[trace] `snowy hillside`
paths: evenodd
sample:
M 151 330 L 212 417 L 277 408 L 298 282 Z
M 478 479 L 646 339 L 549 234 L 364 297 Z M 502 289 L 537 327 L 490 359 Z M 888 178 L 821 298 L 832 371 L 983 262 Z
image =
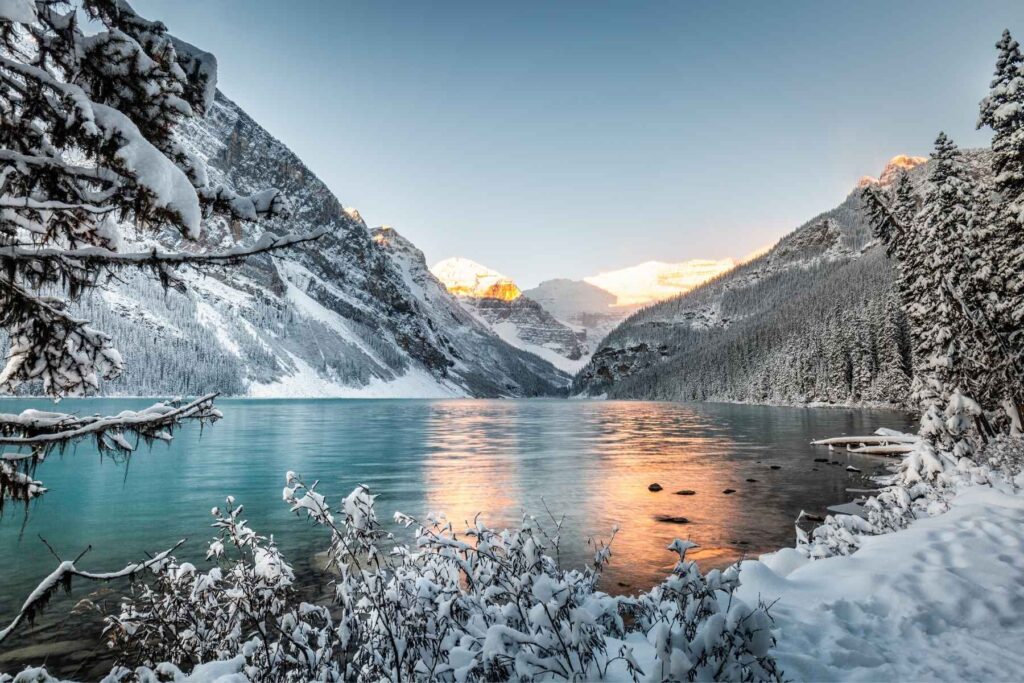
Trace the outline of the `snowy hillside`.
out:
M 513 280 L 487 267 L 465 258 L 457 257 L 444 260 L 434 265 L 430 271 L 451 295 L 455 295 L 464 310 L 510 345 L 544 359 L 567 373 L 574 373 L 585 364 L 589 355 L 586 330 L 574 328 L 560 321 L 535 300 L 523 294 Z
M 808 221 L 764 254 L 679 297 L 643 309 L 612 332 L 574 381 L 574 393 L 614 397 L 696 400 L 732 400 L 776 403 L 832 402 L 903 402 L 907 394 L 910 360 L 905 320 L 893 296 L 890 261 L 873 239 L 859 195 L 853 191 L 841 205 Z M 913 157 L 896 157 L 872 184 L 887 185 L 895 176 L 894 168 L 908 168 L 919 193 L 926 181 L 926 167 Z M 965 155 L 978 174 L 986 167 L 984 151 Z
M 329 234 L 310 246 L 250 260 L 243 266 L 205 276 L 186 274 L 193 290 L 185 296 L 137 278 L 116 284 L 83 302 L 81 313 L 112 334 L 129 367 L 123 378 L 103 386 L 107 394 L 194 394 L 215 389 L 227 394 L 262 396 L 396 396 L 409 397 L 546 395 L 560 392 L 569 379 L 547 363 L 523 355 L 472 321 L 452 315 L 458 304 L 442 290 L 425 299 L 411 283 L 392 252 L 375 243 L 357 211 L 347 209 L 295 155 L 219 92 L 205 119 L 189 121 L 181 134 L 183 144 L 208 163 L 212 181 L 240 191 L 277 187 L 293 201 L 293 215 L 287 220 L 275 219 L 248 234 L 238 224 L 210 224 L 202 247 L 224 247 L 253 241 L 259 232 L 306 232 L 325 227 Z

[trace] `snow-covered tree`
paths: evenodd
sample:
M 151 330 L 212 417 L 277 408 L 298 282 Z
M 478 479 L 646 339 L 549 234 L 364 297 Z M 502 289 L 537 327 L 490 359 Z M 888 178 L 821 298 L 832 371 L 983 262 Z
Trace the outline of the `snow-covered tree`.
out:
M 996 350 L 1003 376 L 1005 409 L 1019 428 L 1024 407 L 1024 281 L 1019 275 L 1024 269 L 1024 60 L 1018 43 L 1006 29 L 996 45 L 998 53 L 995 72 L 988 95 L 981 101 L 978 127 L 992 128 L 992 188 L 983 249 L 979 250 L 977 278 L 986 282 L 986 315 L 992 322 L 989 332 L 991 346 Z
M 968 250 L 972 242 L 971 232 L 976 228 L 976 187 L 961 161 L 958 148 L 943 132 L 936 139 L 929 176 L 929 184 L 918 217 L 918 256 L 907 262 L 905 275 L 912 283 L 908 310 L 915 342 L 915 352 L 920 361 L 923 375 L 937 382 L 941 393 L 947 394 L 973 380 L 974 365 L 985 360 L 977 355 L 985 350 L 970 346 L 967 335 L 962 334 L 964 285 L 970 278 Z
M 7 359 L 0 373 L 0 392 L 10 392 L 25 384 L 54 397 L 85 394 L 97 389 L 101 380 L 117 378 L 126 366 L 109 336 L 69 312 L 69 304 L 125 269 L 151 273 L 165 286 L 183 287 L 176 268 L 223 265 L 315 237 L 265 235 L 258 242 L 213 253 L 195 248 L 166 252 L 159 240 L 196 242 L 208 221 L 249 221 L 288 210 L 287 200 L 272 188 L 246 197 L 208 183 L 205 167 L 181 145 L 174 130 L 185 118 L 201 115 L 212 102 L 216 84 L 216 61 L 208 54 L 170 36 L 163 24 L 139 17 L 125 0 L 99 0 L 16 2 L 0 2 L 0 326 L 7 336 Z M 0 507 L 7 499 L 28 500 L 46 490 L 30 476 L 35 466 L 49 451 L 81 438 L 93 438 L 101 450 L 129 454 L 136 446 L 127 436 L 164 440 L 182 419 L 217 419 L 210 396 L 182 405 L 161 404 L 129 416 L 84 418 L 36 411 L 0 416 L 0 444 L 22 449 L 0 457 Z M 89 19 L 91 33 L 79 26 L 82 17 Z M 147 237 L 145 247 L 131 247 Z

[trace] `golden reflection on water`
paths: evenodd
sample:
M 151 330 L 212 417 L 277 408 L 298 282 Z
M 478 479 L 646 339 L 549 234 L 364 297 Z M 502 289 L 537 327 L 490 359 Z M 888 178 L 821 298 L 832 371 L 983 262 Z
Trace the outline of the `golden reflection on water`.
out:
M 589 536 L 608 537 L 614 524 L 621 528 L 613 546 L 614 558 L 605 580 L 606 590 L 627 590 L 635 585 L 647 586 L 663 578 L 673 565 L 673 554 L 664 549 L 674 538 L 690 538 L 702 546 L 691 556 L 707 568 L 727 565 L 745 553 L 744 539 L 737 537 L 736 521 L 742 514 L 743 499 L 722 493 L 725 488 L 740 488 L 736 466 L 728 457 L 738 446 L 717 422 L 686 406 L 660 403 L 608 402 L 574 405 L 565 414 L 565 421 L 553 420 L 550 412 L 559 410 L 559 404 L 551 403 L 542 418 L 534 419 L 529 404 L 492 402 L 485 406 L 454 401 L 436 403 L 427 421 L 424 476 L 426 511 L 444 514 L 459 526 L 479 513 L 492 528 L 517 524 L 524 513 L 545 517 L 545 505 L 567 518 L 562 555 L 581 563 L 590 554 L 583 542 Z M 686 525 L 655 520 L 657 515 L 682 516 L 691 521 Z M 693 496 L 674 495 L 680 488 L 696 491 Z M 647 487 L 657 481 L 664 490 L 651 493 Z

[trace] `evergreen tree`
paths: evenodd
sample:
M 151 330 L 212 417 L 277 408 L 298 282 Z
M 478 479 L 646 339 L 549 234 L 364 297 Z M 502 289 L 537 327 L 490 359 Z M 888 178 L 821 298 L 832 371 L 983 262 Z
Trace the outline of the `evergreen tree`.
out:
M 0 327 L 7 335 L 7 363 L 0 373 L 0 393 L 32 381 L 53 397 L 97 391 L 101 380 L 119 377 L 125 366 L 110 337 L 73 313 L 70 307 L 107 278 L 122 271 L 150 272 L 165 286 L 185 287 L 174 268 L 238 262 L 245 257 L 310 239 L 286 236 L 220 253 L 146 251 L 138 253 L 121 252 L 122 236 L 137 232 L 197 240 L 207 219 L 250 220 L 287 211 L 287 201 L 273 188 L 244 197 L 208 182 L 205 167 L 178 143 L 174 130 L 182 121 L 205 111 L 214 96 L 217 68 L 213 57 L 170 37 L 163 24 L 142 19 L 124 0 L 83 0 L 68 2 L 47 1 L 0 4 Z M 129 454 L 136 446 L 124 437 L 167 438 L 167 430 L 185 418 L 212 419 L 218 416 L 209 396 L 179 408 L 164 404 L 130 417 L 32 420 L 12 415 L 0 420 L 0 444 L 13 444 L 31 451 L 0 460 L 0 510 L 7 499 L 27 500 L 45 491 L 29 476 L 48 451 L 80 438 L 94 438 L 100 449 Z M 102 29 L 86 35 L 78 24 L 83 15 Z
M 977 349 L 969 348 L 963 323 L 964 285 L 970 280 L 970 266 L 967 254 L 976 220 L 976 189 L 972 180 L 961 162 L 959 149 L 943 132 L 936 139 L 929 179 L 929 185 L 919 217 L 923 258 L 913 259 L 909 276 L 916 281 L 911 294 L 910 310 L 916 341 L 915 353 L 922 361 L 924 372 L 934 377 L 945 395 L 975 384 L 971 372 L 985 358 L 978 358 Z
M 996 45 L 998 52 L 995 72 L 988 95 L 981 101 L 978 127 L 987 126 L 993 130 L 992 149 L 993 191 L 984 234 L 979 236 L 979 256 L 984 259 L 977 270 L 978 279 L 986 283 L 984 301 L 986 318 L 990 323 L 985 331 L 1001 375 L 1004 405 L 1019 428 L 1024 404 L 1024 281 L 1019 274 L 1024 271 L 1024 60 L 1019 45 L 1007 29 Z
M 869 396 L 871 384 L 874 373 L 871 351 L 872 344 L 868 321 L 865 316 L 865 311 L 862 307 L 856 312 L 851 321 L 850 350 L 851 384 L 850 397 L 856 401 L 866 400 Z
M 885 400 L 892 396 L 906 395 L 910 387 L 907 359 L 904 355 L 905 343 L 903 339 L 902 321 L 903 315 L 896 295 L 886 296 L 884 314 L 878 333 L 877 343 L 878 355 L 878 372 L 872 394 L 878 400 Z

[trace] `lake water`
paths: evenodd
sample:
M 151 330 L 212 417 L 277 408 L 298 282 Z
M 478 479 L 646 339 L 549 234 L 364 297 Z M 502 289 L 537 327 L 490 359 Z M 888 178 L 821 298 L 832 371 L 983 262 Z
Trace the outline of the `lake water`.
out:
M 186 425 L 169 446 L 144 447 L 125 465 L 101 459 L 88 442 L 41 465 L 36 474 L 51 491 L 30 509 L 27 519 L 20 506 L 8 506 L 0 523 L 0 624 L 5 624 L 30 589 L 56 565 L 40 536 L 64 557 L 74 557 L 88 545 L 93 546 L 80 567 L 108 571 L 189 538 L 179 555 L 201 560 L 211 534 L 209 510 L 230 494 L 245 505 L 252 528 L 273 535 L 289 557 L 308 558 L 324 547 L 328 538 L 291 514 L 280 498 L 287 469 L 321 482 L 318 490 L 334 504 L 360 482 L 378 494 L 378 516 L 388 522 L 396 509 L 417 516 L 442 511 L 452 520 L 470 519 L 478 512 L 490 526 L 517 525 L 523 513 L 565 515 L 562 559 L 578 565 L 588 558 L 587 537 L 607 538 L 613 525 L 620 526 L 604 588 L 617 592 L 647 588 L 671 570 L 673 555 L 664 548 L 675 537 L 692 539 L 702 547 L 693 555 L 706 569 L 794 542 L 793 522 L 801 510 L 822 513 L 828 505 L 850 500 L 847 487 L 863 487 L 862 477 L 844 470 L 851 463 L 867 474 L 884 465 L 881 459 L 810 447 L 812 438 L 871 432 L 880 427 L 911 429 L 910 416 L 894 411 L 789 408 L 718 404 L 545 400 L 513 401 L 427 400 L 221 400 L 225 419 L 204 429 Z M 108 414 L 153 403 L 145 400 L 69 400 L 61 404 L 62 411 Z M 42 401 L 0 401 L 0 413 L 53 405 Z M 686 516 L 691 523 L 679 525 L 656 521 L 656 515 Z M 813 462 L 830 455 L 844 466 Z M 679 489 L 694 489 L 696 496 L 673 495 Z M 660 493 L 647 491 L 653 481 L 665 487 Z

